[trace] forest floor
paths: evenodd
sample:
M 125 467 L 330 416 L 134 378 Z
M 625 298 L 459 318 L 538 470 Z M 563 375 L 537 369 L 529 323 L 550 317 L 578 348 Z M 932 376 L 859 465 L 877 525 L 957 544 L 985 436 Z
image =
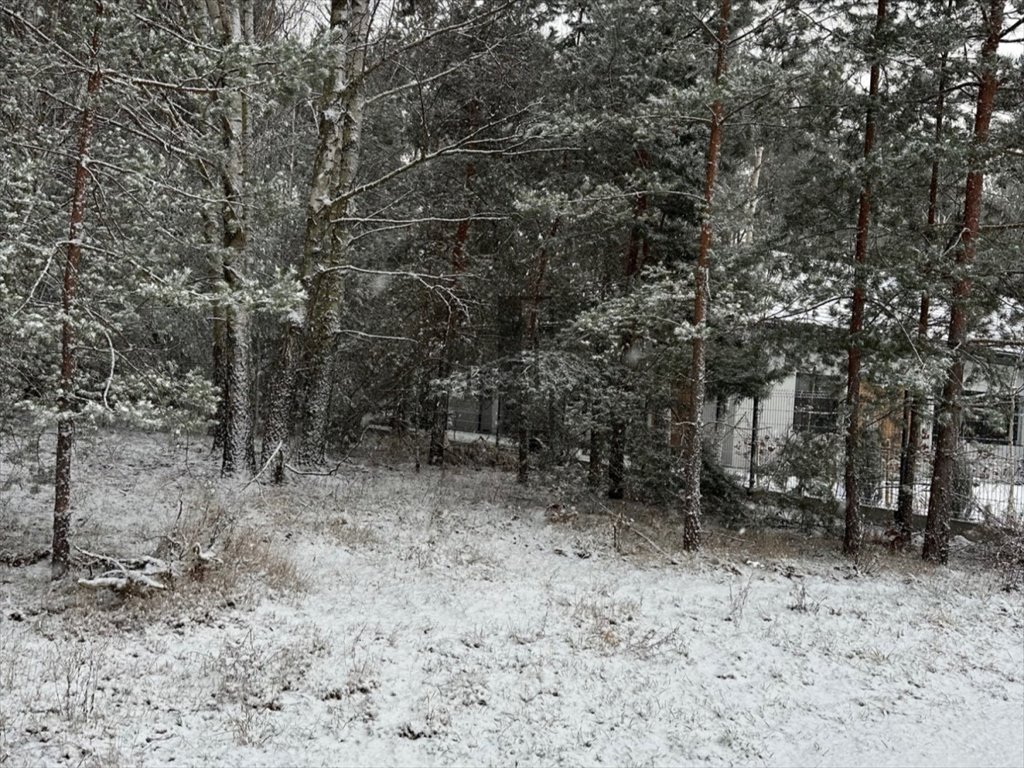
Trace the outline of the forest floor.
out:
M 521 489 L 511 473 L 467 468 L 414 472 L 406 457 L 378 452 L 342 465 L 334 475 L 293 477 L 284 488 L 220 481 L 209 451 L 163 435 L 107 432 L 81 436 L 76 452 L 73 543 L 82 550 L 114 557 L 188 551 L 194 543 L 212 547 L 224 563 L 182 574 L 167 592 L 123 598 L 78 586 L 73 578 L 51 587 L 48 565 L 29 556 L 48 547 L 52 500 L 50 444 L 5 439 L 0 460 L 0 765 L 148 766 L 533 765 L 1024 766 L 1024 599 L 1001 589 L 1001 575 L 963 556 L 941 569 L 873 545 L 858 567 L 836 553 L 834 539 L 794 532 L 708 529 L 708 547 L 698 555 L 679 553 L 675 525 L 640 506 L 561 497 L 551 486 Z M 88 575 L 89 557 L 76 550 L 76 575 Z

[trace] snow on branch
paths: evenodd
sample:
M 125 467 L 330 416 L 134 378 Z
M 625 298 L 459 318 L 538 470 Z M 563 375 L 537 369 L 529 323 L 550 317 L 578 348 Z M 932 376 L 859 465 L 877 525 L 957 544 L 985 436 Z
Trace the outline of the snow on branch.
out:
M 91 566 L 99 564 L 107 569 L 96 575 L 78 579 L 78 585 L 87 589 L 100 590 L 108 589 L 121 594 L 142 596 L 171 589 L 176 578 L 186 572 L 193 580 L 202 580 L 206 572 L 225 562 L 210 548 L 204 548 L 199 542 L 187 549 L 183 543 L 165 536 L 180 552 L 171 560 L 148 556 L 117 558 L 74 547 L 77 552 L 89 559 Z
M 385 51 L 379 60 L 365 67 L 361 76 L 364 80 L 374 71 L 396 57 L 415 49 L 440 36 L 457 32 L 464 34 L 466 30 L 485 24 L 507 10 L 521 3 L 523 0 L 511 0 L 493 8 L 460 21 L 431 30 L 425 31 L 423 35 L 391 51 Z
M 491 53 L 499 45 L 495 44 L 489 47 L 484 51 L 469 57 L 445 69 L 428 76 L 406 82 L 375 94 L 366 100 L 367 105 L 371 104 L 410 89 L 423 87 L 454 73 L 463 68 L 470 63 Z
M 351 265 L 340 265 L 319 270 L 318 274 L 335 271 L 352 272 L 377 276 L 394 277 L 406 277 L 414 279 L 433 289 L 434 284 L 430 284 L 426 281 L 432 280 L 442 283 L 452 282 L 457 276 L 443 274 L 439 275 L 399 270 L 382 270 L 363 268 Z
M 512 148 L 522 146 L 524 142 L 521 137 L 504 137 L 492 139 L 478 138 L 487 130 L 526 114 L 532 106 L 504 115 L 481 126 L 462 137 L 446 144 L 430 152 L 425 153 L 391 170 L 372 180 L 348 189 L 329 202 L 332 206 L 347 201 L 384 184 L 416 167 L 440 157 L 470 154 L 499 154 Z M 518 142 L 510 148 L 507 144 L 514 141 Z M 487 144 L 498 144 L 498 146 L 481 146 Z M 500 146 L 503 141 L 507 146 Z
M 341 217 L 331 219 L 331 223 L 362 224 L 373 224 L 394 225 L 402 227 L 415 226 L 421 224 L 458 224 L 466 222 L 491 221 L 506 221 L 509 217 L 503 214 L 491 213 L 483 213 L 460 217 L 436 217 L 432 216 L 415 218 L 388 218 L 372 216 L 362 217 Z
M 96 562 L 105 563 L 113 567 L 93 578 L 80 578 L 77 583 L 81 586 L 92 589 L 110 589 L 120 593 L 141 595 L 156 591 L 165 591 L 175 575 L 173 565 L 161 559 L 147 556 L 127 559 L 119 559 L 104 555 L 90 552 L 76 547 L 76 551 Z
M 412 343 L 418 343 L 417 340 L 409 337 L 375 334 L 349 329 L 342 329 L 341 333 L 359 338 L 371 340 L 400 341 Z

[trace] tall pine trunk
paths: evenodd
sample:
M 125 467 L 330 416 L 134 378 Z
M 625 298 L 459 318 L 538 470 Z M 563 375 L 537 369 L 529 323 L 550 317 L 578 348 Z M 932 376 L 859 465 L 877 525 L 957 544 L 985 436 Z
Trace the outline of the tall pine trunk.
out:
M 896 548 L 902 550 L 911 544 L 913 534 L 913 513 L 917 468 L 920 458 L 922 443 L 922 432 L 924 419 L 922 407 L 923 403 L 921 395 L 908 389 L 905 393 L 904 412 L 904 421 L 901 438 L 900 478 L 895 519 L 898 535 L 894 542 Z M 930 310 L 930 297 L 926 288 L 920 299 L 917 338 L 921 341 L 926 340 Z M 937 180 L 937 162 L 933 168 Z
M 756 487 L 758 479 L 759 463 L 759 446 L 760 442 L 759 429 L 760 405 L 760 398 L 756 393 L 752 399 L 752 411 L 750 437 L 749 447 L 750 453 L 748 483 L 748 492 L 753 492 Z
M 77 361 L 75 330 L 72 318 L 76 297 L 81 259 L 88 180 L 88 159 L 95 118 L 95 98 L 101 84 L 102 76 L 97 61 L 99 46 L 99 27 L 97 23 L 90 40 L 91 66 L 79 128 L 69 224 L 69 234 L 63 275 L 62 290 L 61 363 L 58 402 L 59 409 L 55 463 L 55 496 L 51 552 L 51 578 L 56 581 L 67 575 L 70 565 L 70 547 L 72 456 L 75 435 L 74 402 Z M 97 14 L 102 14 L 102 5 L 96 4 Z
M 530 422 L 533 392 L 537 389 L 537 379 L 540 375 L 539 366 L 539 324 L 540 306 L 549 259 L 548 244 L 557 234 L 561 224 L 561 217 L 556 217 L 537 253 L 536 270 L 530 290 L 529 305 L 522 338 L 517 389 L 519 416 L 517 431 L 518 455 L 517 479 L 520 484 L 527 484 L 529 479 L 529 458 Z M 533 371 L 532 380 L 528 380 L 530 371 Z M 530 348 L 530 355 L 525 351 Z
M 605 436 L 598 424 L 598 420 L 592 416 L 592 426 L 590 431 L 589 444 L 588 485 L 592 490 L 600 487 L 602 479 L 603 456 L 605 449 Z
M 446 388 L 434 393 L 432 405 L 431 424 L 427 461 L 429 465 L 443 467 L 445 460 L 445 442 L 450 416 L 450 397 Z M 443 382 L 451 374 L 451 356 L 450 341 L 452 329 L 449 324 L 441 344 L 437 369 L 438 382 Z
M 608 465 L 607 469 L 608 481 L 607 497 L 611 499 L 623 499 L 625 494 L 625 442 L 627 425 L 623 418 L 617 414 L 612 416 L 608 441 Z
M 935 422 L 935 453 L 924 545 L 922 555 L 924 559 L 945 563 L 949 558 L 950 516 L 953 487 L 953 470 L 960 439 L 965 347 L 968 335 L 968 307 L 972 290 L 971 266 L 976 254 L 983 195 L 984 176 L 980 154 L 987 143 L 996 94 L 999 86 L 996 57 L 1003 32 L 1004 0 L 991 0 L 985 18 L 987 29 L 981 52 L 981 75 L 976 105 L 971 164 L 966 178 L 960 246 L 955 257 L 956 271 L 951 293 L 950 319 L 947 343 L 951 360 L 937 410 Z
M 904 421 L 901 440 L 900 476 L 896 516 L 898 534 L 894 545 L 902 551 L 911 544 L 913 533 L 913 512 L 917 472 L 922 442 L 923 414 L 921 393 L 906 389 L 905 394 Z M 940 172 L 940 160 L 934 159 L 931 168 L 926 236 L 932 247 L 939 241 L 937 232 Z M 935 111 L 935 141 L 938 148 L 943 136 L 948 53 L 943 52 L 939 65 L 939 77 Z M 920 297 L 917 342 L 924 342 L 927 338 L 930 310 L 930 296 L 927 287 Z
M 650 254 L 650 241 L 645 230 L 643 219 L 648 210 L 649 200 L 646 192 L 635 193 L 633 208 L 633 220 L 629 229 L 624 257 L 623 271 L 625 279 L 625 291 L 631 291 Z M 607 430 L 608 454 L 607 477 L 607 496 L 611 499 L 623 499 L 625 495 L 626 475 L 626 439 L 629 423 L 621 409 L 610 414 Z M 642 147 L 633 152 L 637 171 L 645 172 L 650 168 L 651 160 L 649 153 Z M 627 358 L 635 338 L 627 333 L 621 341 L 620 362 Z
M 445 458 L 445 434 L 449 423 L 450 398 L 447 388 L 436 393 L 433 404 L 433 414 L 428 452 L 428 464 L 439 466 L 443 466 Z M 449 301 L 447 321 L 440 351 L 437 371 L 439 380 L 444 381 L 451 374 L 453 349 L 461 315 L 460 308 Z M 466 267 L 466 250 L 470 229 L 470 220 L 467 216 L 457 227 L 451 256 L 451 267 L 456 281 Z M 476 173 L 475 163 L 469 162 L 466 166 L 464 182 L 466 189 L 470 188 Z M 459 288 L 457 281 L 452 290 Z
M 712 84 L 715 94 L 711 107 L 711 122 L 706 164 L 698 257 L 694 272 L 694 305 L 690 376 L 683 411 L 682 438 L 682 462 L 683 488 L 682 492 L 683 546 L 688 551 L 699 549 L 701 542 L 701 495 L 700 490 L 702 451 L 701 440 L 701 423 L 705 397 L 706 377 L 706 358 L 705 339 L 709 301 L 708 280 L 713 230 L 711 217 L 723 130 L 724 104 L 719 91 L 726 71 L 731 9 L 731 0 L 722 0 L 716 43 L 716 61 Z
M 861 375 L 862 339 L 865 302 L 865 271 L 869 239 L 872 186 L 870 164 L 875 140 L 881 61 L 881 39 L 886 20 L 886 0 L 878 0 L 872 47 L 868 101 L 866 112 L 863 149 L 864 177 L 860 194 L 854 257 L 854 283 L 849 331 L 846 406 L 848 419 L 845 442 L 845 459 L 844 486 L 846 501 L 843 552 L 851 557 L 859 554 L 863 536 L 858 467 L 862 437 Z

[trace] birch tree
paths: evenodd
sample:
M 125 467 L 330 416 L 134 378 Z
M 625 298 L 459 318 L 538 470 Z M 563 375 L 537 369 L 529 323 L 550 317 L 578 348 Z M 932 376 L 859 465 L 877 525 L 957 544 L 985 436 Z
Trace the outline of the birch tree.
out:
M 318 137 L 306 210 L 302 263 L 298 272 L 308 294 L 302 310 L 290 317 L 281 344 L 281 366 L 264 442 L 264 461 L 287 448 L 288 418 L 293 411 L 298 413 L 299 433 L 296 455 L 301 463 L 319 463 L 326 450 L 339 338 L 343 331 L 346 275 L 357 269 L 353 239 L 360 226 L 373 226 L 373 215 L 359 216 L 356 205 L 411 172 L 443 158 L 464 155 L 482 156 L 522 144 L 523 137 L 516 131 L 502 133 L 511 120 L 509 115 L 495 114 L 436 146 L 406 146 L 382 168 L 372 168 L 377 175 L 365 180 L 360 172 L 366 142 L 363 135 L 366 108 L 405 95 L 430 90 L 502 41 L 489 42 L 484 32 L 507 13 L 511 2 L 482 9 L 475 4 L 458 2 L 417 11 L 407 20 L 398 7 L 381 8 L 366 2 L 333 0 L 324 51 L 328 70 L 317 108 Z M 459 61 L 445 61 L 432 72 L 407 65 L 409 52 L 430 50 L 448 37 L 461 36 L 477 41 L 483 50 Z M 392 70 L 391 82 L 370 93 L 370 78 Z
M 224 362 L 223 366 L 224 412 L 222 473 L 229 476 L 244 468 L 255 472 L 255 458 L 253 452 L 253 417 L 250 396 L 252 383 L 250 342 L 251 320 L 244 293 L 247 258 L 248 229 L 246 211 L 248 123 L 246 46 L 252 45 L 252 5 L 244 0 L 207 0 L 207 8 L 221 47 L 218 100 L 222 146 L 219 174 L 223 197 L 220 212 L 223 238 L 220 261 L 221 277 L 224 285 L 223 316 Z
M 344 283 L 343 269 L 349 256 L 350 229 L 336 220 L 343 219 L 352 209 L 352 192 L 359 166 L 365 99 L 365 65 L 372 11 L 368 0 L 331 0 L 328 54 L 329 69 L 319 112 L 319 136 L 308 202 L 301 274 L 308 292 L 303 321 L 303 352 L 306 369 L 306 390 L 301 412 L 302 435 L 299 447 L 299 459 L 314 464 L 322 459 L 325 447 L 333 376 L 334 352 L 341 328 L 340 315 Z

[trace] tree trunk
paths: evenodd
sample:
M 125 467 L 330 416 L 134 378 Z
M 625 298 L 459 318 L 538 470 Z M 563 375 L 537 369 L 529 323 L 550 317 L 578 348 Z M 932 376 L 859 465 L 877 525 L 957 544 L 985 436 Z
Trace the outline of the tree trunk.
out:
M 759 145 L 754 148 L 754 163 L 749 182 L 750 197 L 746 210 L 748 220 L 747 229 L 741 234 L 740 241 L 749 244 L 753 242 L 755 222 L 758 200 L 757 196 L 764 159 L 764 146 Z M 750 453 L 748 483 L 748 494 L 753 492 L 756 487 L 758 478 L 760 398 L 756 393 L 752 399 L 752 413 L 750 437 Z
M 344 284 L 342 272 L 348 258 L 351 238 L 348 225 L 340 221 L 352 210 L 350 194 L 359 166 L 365 95 L 363 75 L 367 37 L 372 14 L 367 0 L 331 0 L 331 67 L 321 103 L 319 139 L 307 211 L 302 274 L 308 288 L 305 317 L 303 354 L 308 378 L 304 402 L 300 405 L 302 433 L 298 454 L 301 462 L 320 463 L 325 454 L 336 346 L 339 337 Z
M 74 392 L 76 381 L 77 355 L 75 345 L 75 332 L 72 316 L 77 290 L 84 232 L 84 222 L 88 176 L 88 158 L 95 116 L 94 98 L 101 85 L 101 71 L 96 61 L 99 48 L 98 24 L 92 34 L 90 42 L 92 70 L 89 75 L 79 131 L 69 224 L 69 233 L 62 287 L 61 362 L 55 466 L 55 496 L 51 552 L 51 578 L 56 581 L 67 575 L 70 565 L 70 548 L 69 533 L 71 518 L 72 453 L 75 430 L 74 409 Z M 102 14 L 102 7 L 97 4 L 97 14 Z
M 222 475 L 234 475 L 243 465 L 253 472 L 251 389 L 252 380 L 250 340 L 251 334 L 249 311 L 242 296 L 244 272 L 246 268 L 247 224 L 244 209 L 244 197 L 247 171 L 246 164 L 246 150 L 248 139 L 247 100 L 241 86 L 225 82 L 221 89 L 223 153 L 221 177 L 224 198 L 221 213 L 223 225 L 222 277 L 229 291 L 224 306 L 225 352 L 225 419 Z M 244 42 L 241 10 L 237 1 L 219 0 L 219 26 L 222 46 L 226 51 Z M 226 81 L 229 66 L 225 63 L 223 73 Z
M 450 397 L 447 389 L 436 394 L 433 405 L 434 409 L 428 453 L 428 465 L 443 466 L 445 458 L 445 434 L 448 427 Z M 438 377 L 442 382 L 451 374 L 453 347 L 461 313 L 458 307 L 449 302 L 447 321 L 438 364 Z M 456 280 L 466 267 L 465 253 L 470 229 L 470 220 L 467 216 L 457 227 L 451 258 L 451 267 Z M 466 165 L 464 185 L 466 189 L 470 188 L 476 172 L 475 164 L 471 161 Z M 457 281 L 453 290 L 458 288 Z
M 630 229 L 626 251 L 625 272 L 628 284 L 639 273 L 648 259 L 650 244 L 642 223 L 642 219 L 647 212 L 649 204 L 648 196 L 645 191 L 635 194 L 633 210 L 633 222 Z M 650 168 L 650 156 L 644 148 L 636 149 L 635 156 L 636 164 L 639 170 L 646 171 Z
M 271 478 L 274 484 L 284 483 L 285 473 L 285 461 L 289 436 L 289 426 L 291 422 L 292 399 L 295 383 L 295 357 L 301 342 L 302 328 L 298 317 L 290 317 L 286 323 L 281 340 L 276 374 L 271 385 L 269 396 L 270 403 L 264 430 L 260 461 L 261 471 L 265 471 L 272 462 Z
M 595 425 L 591 427 L 589 445 L 588 484 L 590 488 L 595 489 L 600 487 L 603 473 L 602 472 L 603 457 L 605 442 L 604 435 L 596 425 L 595 419 Z
M 608 499 L 624 499 L 625 485 L 625 448 L 626 424 L 624 420 L 617 416 L 612 417 L 609 439 L 608 472 Z
M 530 414 L 529 389 L 527 384 L 528 368 L 528 362 L 523 343 L 523 336 L 520 336 L 520 354 L 516 364 L 514 391 L 516 425 L 515 429 L 517 448 L 517 482 L 522 485 L 527 485 L 529 481 L 529 460 Z
M 991 0 L 986 17 L 987 35 L 981 51 L 982 72 L 977 97 L 973 141 L 975 153 L 971 158 L 971 167 L 966 178 L 960 247 L 956 255 L 956 276 L 952 288 L 948 344 L 951 360 L 936 416 L 935 454 L 924 545 L 922 555 L 924 559 L 946 563 L 949 555 L 950 515 L 954 463 L 960 437 L 964 367 L 964 349 L 968 333 L 968 306 L 972 289 L 970 270 L 976 254 L 982 204 L 984 177 L 979 152 L 987 143 L 996 94 L 999 86 L 996 57 L 1002 33 L 1005 0 Z
M 427 465 L 443 467 L 445 459 L 445 449 L 446 435 L 449 424 L 449 413 L 450 398 L 447 386 L 443 389 L 435 392 L 432 404 L 431 428 L 428 449 Z M 441 343 L 437 368 L 437 375 L 439 383 L 446 380 L 451 372 L 451 338 L 454 333 L 454 323 L 450 317 L 446 325 L 444 338 Z M 455 309 L 451 307 L 451 312 L 454 313 Z
M 226 426 L 227 384 L 226 366 L 227 360 L 227 335 L 223 301 L 215 296 L 211 302 L 212 324 L 212 377 L 218 397 L 213 425 L 211 429 L 213 440 L 212 451 L 223 451 Z M 215 291 L 221 280 L 223 267 L 222 263 L 221 246 L 222 238 L 218 238 L 218 225 L 211 203 L 206 203 L 201 210 L 203 241 L 209 255 L 208 264 L 210 279 Z M 213 179 L 205 163 L 199 163 L 205 197 L 212 201 L 216 193 Z
M 905 394 L 905 409 L 903 431 L 901 442 L 902 452 L 900 464 L 900 481 L 897 501 L 896 520 L 898 534 L 893 545 L 898 549 L 902 550 L 911 544 L 913 533 L 913 510 L 915 494 L 916 471 L 921 451 L 923 419 L 920 396 L 908 389 Z M 926 289 L 921 295 L 917 337 L 920 341 L 927 337 L 930 300 Z M 937 190 L 938 171 L 937 163 L 932 167 Z
M 545 278 L 549 259 L 548 242 L 557 235 L 561 222 L 561 217 L 556 217 L 537 253 L 536 272 L 530 290 L 530 300 L 521 342 L 517 398 L 519 405 L 519 423 L 517 431 L 518 449 L 518 480 L 520 484 L 527 484 L 529 473 L 529 450 L 532 391 L 536 389 L 527 379 L 528 373 L 531 369 L 526 352 L 527 344 L 532 351 L 533 361 L 534 385 L 539 374 L 539 312 Z
M 869 165 L 874 144 L 876 129 L 875 118 L 877 107 L 881 66 L 881 39 L 886 20 L 886 0 L 878 0 L 871 56 L 869 95 L 865 121 L 863 157 L 865 162 L 864 179 L 860 194 L 854 257 L 854 286 L 852 299 L 848 353 L 846 406 L 848 419 L 845 443 L 845 461 L 844 484 L 846 500 L 843 552 L 851 557 L 859 554 L 863 536 L 858 469 L 862 437 L 861 400 L 861 370 L 863 321 L 865 302 L 865 269 L 870 231 L 870 218 L 872 185 Z
M 232 476 L 243 466 L 251 474 L 255 472 L 252 441 L 250 318 L 248 311 L 242 307 L 229 305 L 226 309 L 226 326 L 227 352 L 225 389 L 226 395 L 224 442 L 222 472 L 223 476 Z M 231 266 L 225 263 L 225 275 L 231 270 Z
M 922 421 L 921 394 L 909 389 L 905 390 L 905 409 L 901 443 L 900 479 L 895 519 L 899 533 L 893 545 L 901 551 L 911 544 L 913 533 L 913 513 L 917 467 L 921 450 Z M 932 164 L 930 181 L 926 236 L 933 247 L 938 240 L 937 232 L 940 171 L 940 165 L 937 158 Z M 947 81 L 947 67 L 948 55 L 944 52 L 941 57 L 939 67 L 939 79 L 935 113 L 935 142 L 938 147 L 943 135 L 945 92 Z M 919 342 L 926 342 L 930 310 L 930 295 L 926 288 L 921 294 L 917 338 Z
M 519 415 L 517 429 L 517 482 L 521 485 L 527 485 L 529 481 L 529 424 L 527 416 L 527 403 L 521 399 L 519 407 Z M 521 387 L 520 398 L 526 397 Z
M 698 258 L 694 271 L 694 308 L 690 379 L 683 411 L 682 460 L 683 488 L 682 492 L 683 546 L 688 551 L 699 549 L 701 542 L 701 421 L 704 404 L 706 380 L 706 363 L 705 336 L 709 298 L 708 289 L 708 278 L 713 230 L 711 216 L 723 129 L 724 105 L 719 90 L 726 71 L 731 9 L 731 0 L 722 0 L 716 44 L 716 62 L 712 81 L 715 95 L 711 108 L 711 122 L 706 165 Z

